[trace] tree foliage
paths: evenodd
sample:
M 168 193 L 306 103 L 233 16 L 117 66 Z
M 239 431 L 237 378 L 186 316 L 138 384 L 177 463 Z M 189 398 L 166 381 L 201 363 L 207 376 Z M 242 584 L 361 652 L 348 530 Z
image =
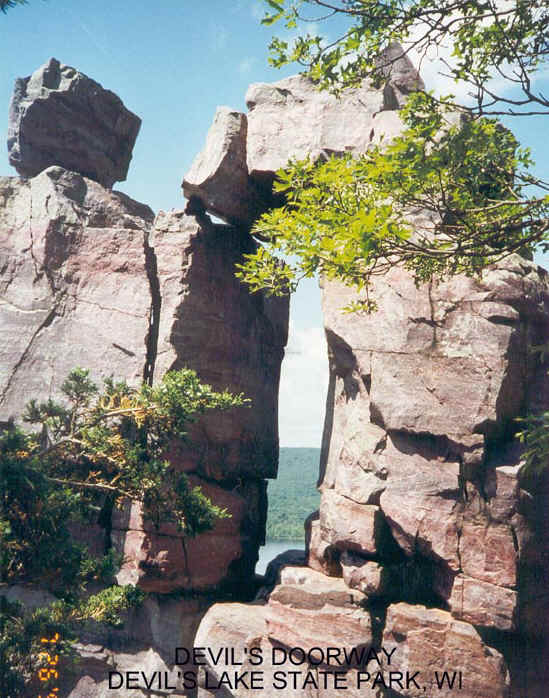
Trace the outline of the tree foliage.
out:
M 61 638 L 58 654 L 71 654 L 66 639 L 74 636 L 75 625 L 90 620 L 120 625 L 123 611 L 142 599 L 142 593 L 132 587 L 117 587 L 113 578 L 120 560 L 107 543 L 104 556 L 96 557 L 71 535 L 71 524 L 97 521 L 109 517 L 113 507 L 131 499 L 142 501 L 145 515 L 157 525 L 171 520 L 184 535 L 192 536 L 211 528 L 217 519 L 229 514 L 210 501 L 198 487 L 191 487 L 185 475 L 177 472 L 164 457 L 173 438 L 186 438 L 188 424 L 207 411 L 245 405 L 244 397 L 214 391 L 201 383 L 193 371 L 168 372 L 156 386 L 131 387 L 126 383 L 107 379 L 101 391 L 86 370 L 75 369 L 61 385 L 65 401 L 30 402 L 22 419 L 34 428 L 25 432 L 13 424 L 0 435 L 0 583 L 30 582 L 53 592 L 60 599 L 54 604 L 31 613 L 4 601 L 0 614 L 0 695 L 15 697 L 40 665 L 40 635 L 58 633 Z M 89 595 L 89 584 L 108 585 L 102 591 Z
M 18 5 L 28 4 L 26 0 L 0 0 L 0 9 L 4 14 L 10 8 L 12 8 Z
M 335 38 L 327 41 L 320 36 L 303 31 L 294 43 L 275 37 L 271 44 L 271 63 L 277 67 L 297 61 L 323 87 L 339 89 L 359 85 L 367 76 L 382 83 L 398 55 L 383 60 L 383 51 L 392 43 L 399 42 L 406 52 L 414 51 L 421 67 L 422 60 L 430 60 L 444 46 L 451 48 L 451 54 L 444 61 L 444 72 L 450 79 L 467 82 L 474 102 L 471 108 L 478 114 L 545 114 L 549 112 L 549 98 L 534 88 L 534 79 L 546 63 L 549 52 L 549 8 L 546 3 L 527 0 L 360 0 L 266 0 L 269 11 L 262 23 L 269 25 L 282 20 L 291 30 L 305 26 L 310 22 L 321 23 L 330 32 L 334 23 Z M 516 87 L 519 94 L 514 96 L 507 95 L 504 89 L 511 84 Z M 500 78 L 495 85 L 491 78 L 495 75 Z M 347 23 L 341 32 L 341 19 Z
M 285 194 L 286 204 L 265 214 L 254 228 L 266 243 L 240 267 L 239 275 L 255 289 L 267 288 L 274 293 L 293 291 L 301 277 L 309 277 L 319 270 L 327 279 L 335 278 L 366 292 L 372 276 L 384 273 L 397 262 L 412 271 L 418 282 L 454 273 L 473 274 L 506 255 L 529 248 L 549 230 L 549 197 L 543 193 L 530 199 L 526 192 L 532 181 L 527 169 L 531 161 L 528 151 L 520 148 L 512 134 L 492 120 L 478 119 L 455 122 L 455 112 L 436 109 L 423 113 L 424 97 L 414 93 L 402 111 L 408 130 L 387 145 L 376 146 L 360 157 L 333 157 L 325 162 L 300 161 L 279 172 L 274 189 Z M 282 267 L 275 261 L 281 252 L 294 260 Z
M 546 471 L 549 465 L 549 410 L 537 415 L 532 414 L 523 420 L 523 429 L 519 434 L 520 440 L 525 444 L 525 450 L 524 454 L 526 470 L 528 474 L 534 477 Z
M 536 244 L 547 250 L 549 225 L 549 185 L 532 174 L 532 160 L 527 149 L 521 149 L 511 132 L 498 123 L 493 115 L 549 113 L 549 100 L 533 87 L 534 78 L 548 57 L 549 7 L 521 0 L 506 3 L 493 0 L 329 0 L 266 0 L 271 10 L 263 23 L 284 22 L 290 30 L 302 28 L 304 20 L 347 20 L 346 30 L 331 43 L 303 32 L 293 43 L 276 37 L 271 44 L 271 62 L 277 67 L 297 61 L 320 88 L 338 92 L 369 80 L 380 88 L 390 78 L 392 66 L 412 49 L 422 58 L 446 42 L 452 42 L 453 53 L 445 63 L 448 76 L 472 86 L 469 104 L 459 103 L 453 95 L 439 96 L 421 90 L 412 94 L 401 113 L 405 129 L 391 144 L 382 144 L 357 157 L 334 157 L 325 162 L 294 162 L 278 173 L 277 190 L 286 194 L 286 206 L 263 215 L 254 229 L 267 244 L 240 267 L 239 276 L 254 289 L 264 288 L 273 293 L 293 291 L 300 278 L 317 272 L 367 291 L 371 278 L 399 262 L 411 270 L 418 282 L 462 272 L 472 275 L 512 252 L 532 250 Z M 495 72 L 515 90 L 511 93 L 494 91 L 491 75 Z M 277 252 L 291 255 L 290 265 L 281 265 L 276 259 Z M 394 42 L 400 41 L 404 49 L 395 51 Z M 310 14 L 314 9 L 323 11 L 320 17 Z M 376 304 L 367 298 L 366 308 Z

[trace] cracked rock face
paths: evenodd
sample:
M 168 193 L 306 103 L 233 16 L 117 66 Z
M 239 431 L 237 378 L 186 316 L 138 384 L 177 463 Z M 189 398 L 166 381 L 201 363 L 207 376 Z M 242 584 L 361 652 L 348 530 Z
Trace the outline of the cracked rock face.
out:
M 215 389 L 243 393 L 253 401 L 253 408 L 210 415 L 192 425 L 191 444 L 174 443 L 168 456 L 208 497 L 232 513 L 211 531 L 184 544 L 178 532 L 166 525 L 158 531 L 145 522 L 137 502 L 114 511 L 108 534 L 98 525 L 73 533 L 101 553 L 106 540 L 125 556 L 118 582 L 133 583 L 154 594 L 161 608 L 151 607 L 130 621 L 130 634 L 115 637 L 98 631 L 97 637 L 84 638 L 78 652 L 84 658 L 76 681 L 63 686 L 67 696 L 111 695 L 105 678 L 113 664 L 122 671 L 174 671 L 174 647 L 191 646 L 197 624 L 212 600 L 230 592 L 235 599 L 249 594 L 259 546 L 263 543 L 266 513 L 266 477 L 276 477 L 278 454 L 277 407 L 280 366 L 287 337 L 288 301 L 252 295 L 234 278 L 234 265 L 256 246 L 246 231 L 212 224 L 208 217 L 193 218 L 176 211 L 156 217 L 149 208 L 62 167 L 51 167 L 30 180 L 0 178 L 0 367 L 0 423 L 19 416 L 30 398 L 60 398 L 56 390 L 71 368 L 84 366 L 98 382 L 109 374 L 135 384 L 162 376 L 167 370 L 190 367 Z M 190 598 L 163 604 L 162 597 L 176 590 L 185 591 Z
M 434 693 L 441 696 L 454 696 L 459 686 L 459 694 L 473 698 L 509 696 L 509 673 L 504 659 L 500 652 L 486 645 L 477 631 L 470 624 L 455 620 L 448 612 L 400 603 L 389 606 L 382 642 L 388 652 L 394 651 L 391 668 L 395 671 L 420 671 L 415 684 L 405 685 L 398 695 L 414 698 Z M 446 682 L 440 690 L 437 684 L 435 670 L 439 675 L 445 670 L 441 667 L 446 667 L 451 679 L 456 674 L 453 689 Z
M 460 278 L 417 290 L 406 274 L 398 269 L 376 282 L 375 295 L 380 309 L 372 316 L 349 316 L 341 311 L 352 299 L 352 292 L 336 283 L 323 283 L 323 304 L 330 356 L 330 383 L 321 468 L 321 510 L 307 520 L 307 567 L 283 566 L 271 594 L 262 593 L 253 607 L 213 606 L 198 630 L 198 638 L 209 628 L 219 645 L 234 643 L 243 651 L 252 641 L 267 654 L 270 647 L 332 647 L 352 649 L 353 643 L 392 654 L 364 668 L 345 660 L 338 670 L 345 678 L 347 695 L 395 696 L 454 695 L 455 690 L 468 698 L 542 698 L 546 693 L 546 623 L 548 609 L 547 482 L 528 483 L 520 474 L 521 449 L 512 432 L 513 419 L 528 405 L 548 405 L 547 365 L 529 351 L 530 344 L 542 344 L 549 339 L 549 279 L 545 270 L 519 257 L 512 257 L 475 280 Z M 227 614 L 239 611 L 240 639 L 226 627 Z M 216 667 L 205 667 L 200 696 L 219 695 L 207 689 L 207 674 L 215 677 Z M 309 686 L 294 695 L 337 695 L 333 687 L 324 693 Z M 266 694 L 272 689 L 272 667 L 265 666 Z M 385 680 L 371 685 L 378 670 L 384 672 Z M 397 682 L 407 672 L 417 680 Z M 452 686 L 440 678 L 445 670 Z
M 333 154 L 364 152 L 370 144 L 379 142 L 379 138 L 382 133 L 393 136 L 401 130 L 402 125 L 396 110 L 399 106 L 387 100 L 387 90 L 376 89 L 367 84 L 356 90 L 345 91 L 339 99 L 327 92 L 319 92 L 311 80 L 302 76 L 293 76 L 272 84 L 260 83 L 250 85 L 246 97 L 248 109 L 247 165 L 250 176 L 260 181 L 269 181 L 276 170 L 285 167 L 289 159 L 303 159 L 309 156 L 314 160 Z
M 246 161 L 247 119 L 245 114 L 233 111 L 225 107 L 219 107 L 209 130 L 204 150 L 197 155 L 183 182 L 183 193 L 188 198 L 198 197 L 207 211 L 231 224 L 250 227 L 256 218 L 265 211 L 269 201 L 269 194 L 263 190 L 249 177 Z
M 135 583 L 150 591 L 167 592 L 177 588 L 200 590 L 251 580 L 259 546 L 263 541 L 266 510 L 265 478 L 276 476 L 278 452 L 277 407 L 279 373 L 287 336 L 288 300 L 268 299 L 261 294 L 252 295 L 234 278 L 234 265 L 256 246 L 247 233 L 175 212 L 159 215 L 154 223 L 152 210 L 81 176 L 53 166 L 28 182 L 4 177 L 0 183 L 0 249 L 2 334 L 0 360 L 3 369 L 0 390 L 0 421 L 19 416 L 30 398 L 60 398 L 56 390 L 74 366 L 86 367 L 97 382 L 109 374 L 135 384 L 184 367 L 193 368 L 204 382 L 217 389 L 243 393 L 252 400 L 253 407 L 211 415 L 193 425 L 190 446 L 174 443 L 170 459 L 234 516 L 219 523 L 214 531 L 189 543 L 185 556 L 180 538 L 173 530 L 154 531 L 145 525 L 134 504 L 130 515 L 119 512 L 113 521 L 113 542 L 126 557 L 120 580 Z
M 276 477 L 278 454 L 278 384 L 288 325 L 288 301 L 250 293 L 234 278 L 235 265 L 257 246 L 244 228 L 213 224 L 207 216 L 174 211 L 156 216 L 148 207 L 108 188 L 125 177 L 140 120 L 125 109 L 118 98 L 78 72 L 53 59 L 27 79 L 18 81 L 10 112 L 9 159 L 26 179 L 0 178 L 0 424 L 19 417 L 28 399 L 60 398 L 58 387 L 74 366 L 86 367 L 97 382 L 109 374 L 133 384 L 157 379 L 167 371 L 189 367 L 215 389 L 242 393 L 252 401 L 252 407 L 207 416 L 192 425 L 189 444 L 173 443 L 167 457 L 210 497 L 232 514 L 208 533 L 186 542 L 169 524 L 157 531 L 145 521 L 139 503 L 129 502 L 114 511 L 109 526 L 72 527 L 72 533 L 99 553 L 111 545 L 125 556 L 118 582 L 133 583 L 153 594 L 146 606 L 128 619 L 127 629 L 118 637 L 98 629 L 83 638 L 78 650 L 83 660 L 77 676 L 67 675 L 66 696 L 111 695 L 105 677 L 113 666 L 122 671 L 173 672 L 175 646 L 191 647 L 198 622 L 213 600 L 229 593 L 233 599 L 247 596 L 253 584 L 258 548 L 264 538 L 266 511 L 266 477 Z M 226 177 L 246 158 L 239 142 L 246 124 L 233 114 L 222 114 L 227 150 L 222 161 Z M 238 176 L 231 196 L 240 208 Z M 187 593 L 184 599 L 169 599 L 175 589 Z M 224 217 L 240 224 L 238 214 Z M 215 201 L 215 178 L 209 191 Z
M 156 368 L 161 373 L 186 366 L 193 368 L 206 383 L 243 394 L 251 400 L 251 406 L 206 417 L 191 436 L 202 448 L 194 446 L 191 453 L 179 448 L 172 456 L 187 472 L 196 471 L 206 478 L 219 480 L 246 476 L 267 478 L 276 476 L 278 453 L 278 384 L 288 325 L 288 299 L 252 294 L 234 276 L 235 264 L 242 262 L 243 255 L 254 251 L 257 245 L 246 232 L 230 226 L 212 224 L 207 217 L 194 219 L 177 211 L 157 216 L 151 243 L 157 257 L 159 290 L 162 299 Z
M 486 272 L 479 281 L 463 278 L 416 288 L 408 274 L 396 268 L 376 283 L 374 293 L 380 309 L 372 315 L 350 318 L 340 311 L 352 298 L 352 292 L 337 283 L 323 283 L 323 306 L 329 349 L 331 379 L 323 447 L 320 522 L 328 517 L 335 497 L 348 503 L 334 509 L 344 519 L 335 525 L 344 542 L 324 526 L 310 542 L 310 559 L 315 562 L 334 548 L 358 553 L 392 566 L 396 554 L 380 545 L 374 555 L 369 542 L 372 504 L 376 504 L 399 549 L 422 575 L 421 585 L 435 594 L 429 601 L 449 611 L 453 617 L 485 630 L 496 630 L 510 637 L 531 637 L 531 656 L 541 659 L 540 630 L 532 621 L 533 616 L 546 617 L 549 605 L 546 592 L 534 591 L 533 579 L 548 579 L 545 503 L 548 491 L 542 481 L 531 487 L 520 477 L 521 445 L 512 437 L 515 418 L 525 413 L 526 406 L 547 408 L 549 383 L 547 368 L 529 347 L 547 342 L 549 335 L 549 277 L 542 268 L 515 255 Z M 509 663 L 513 695 L 540 695 L 540 678 L 524 683 L 527 670 L 508 648 L 525 640 L 509 639 L 496 644 Z M 475 675 L 466 695 L 508 696 L 506 672 L 470 667 Z M 388 615 L 385 633 L 395 632 L 403 648 L 410 648 L 411 638 Z M 423 637 L 427 621 L 411 607 L 406 616 L 416 616 L 418 638 Z M 361 532 L 364 550 L 346 536 L 349 529 Z M 493 689 L 476 686 L 484 671 L 492 677 Z M 425 647 L 417 655 L 420 669 Z M 399 614 L 398 623 L 409 623 Z M 450 641 L 449 630 L 441 634 Z
M 423 86 L 420 76 L 407 57 L 403 57 L 401 48 L 395 43 L 384 54 L 386 82 L 378 88 L 367 82 L 358 89 L 346 91 L 338 98 L 326 92 L 320 92 L 311 80 L 303 76 L 293 76 L 272 84 L 258 83 L 250 85 L 246 97 L 248 115 L 224 107 L 218 108 L 202 152 L 197 156 L 183 182 L 183 192 L 194 204 L 197 199 L 203 209 L 231 223 L 249 228 L 262 212 L 280 203 L 272 192 L 272 184 L 277 170 L 286 166 L 290 159 L 303 159 L 309 157 L 316 160 L 335 154 L 363 152 L 371 145 L 396 135 L 403 129 L 398 111 L 409 93 Z
M 515 255 L 474 279 L 458 278 L 417 288 L 408 274 L 396 267 L 372 289 L 380 309 L 372 316 L 349 316 L 340 310 L 355 298 L 352 291 L 336 283 L 323 283 L 323 306 L 330 361 L 330 381 L 320 472 L 321 507 L 307 522 L 307 566 L 297 566 L 290 556 L 273 565 L 274 589 L 263 588 L 255 604 L 216 604 L 205 614 L 193 644 L 213 649 L 233 648 L 250 672 L 252 649 L 264 655 L 262 696 L 282 695 L 274 684 L 275 670 L 294 671 L 295 663 L 273 664 L 272 648 L 333 648 L 392 653 L 365 667 L 357 660 L 325 658 L 323 668 L 334 666 L 345 679 L 347 696 L 423 696 L 437 687 L 433 669 L 455 673 L 462 698 L 545 698 L 547 682 L 547 618 L 549 614 L 549 481 L 524 478 L 515 419 L 527 410 L 549 409 L 548 365 L 529 348 L 549 342 L 549 285 L 546 271 Z M 257 211 L 271 205 L 270 188 L 275 172 L 289 157 L 360 151 L 401 129 L 398 110 L 407 94 L 421 84 L 417 73 L 392 45 L 385 56 L 392 69 L 385 86 L 347 92 L 339 103 L 300 77 L 249 88 L 249 117 L 226 110 L 219 111 L 205 148 L 184 182 L 195 217 L 176 211 L 156 216 L 147 208 L 61 167 L 51 167 L 29 181 L 0 179 L 0 279 L 2 315 L 0 421 L 18 413 L 29 397 L 46 397 L 76 363 L 91 368 L 95 378 L 105 370 L 134 381 L 156 378 L 171 368 L 189 366 L 215 388 L 246 393 L 255 407 L 208 417 L 192 427 L 192 448 L 174 442 L 169 458 L 233 514 L 209 533 L 186 545 L 172 528 L 151 529 L 135 502 L 114 512 L 110 541 L 126 558 L 118 579 L 162 595 L 180 588 L 197 596 L 161 610 L 149 607 L 142 624 L 150 647 L 115 656 L 88 637 L 86 671 L 71 695 L 108 695 L 100 672 L 115 660 L 123 669 L 170 670 L 161 628 L 175 620 L 186 628 L 175 640 L 187 643 L 207 605 L 206 594 L 241 593 L 251 579 L 266 520 L 265 478 L 276 475 L 278 377 L 287 331 L 287 302 L 249 294 L 234 280 L 234 264 L 256 247 L 247 231 Z M 212 688 L 224 670 L 235 670 L 230 660 L 200 668 L 198 696 L 243 696 L 253 689 Z M 359 683 L 360 670 L 420 673 L 425 680 L 417 684 Z M 337 692 L 333 684 L 290 687 L 291 695 L 329 698 Z M 237 225 L 214 225 L 204 213 L 206 209 Z M 309 658 L 299 669 L 319 676 L 318 664 Z M 455 689 L 448 685 L 435 692 L 450 696 Z M 50 89 L 47 69 L 40 79 Z
M 17 79 L 10 107 L 8 131 L 9 162 L 23 177 L 33 177 L 49 167 L 55 165 L 77 172 L 110 188 L 117 181 L 125 180 L 141 122 L 139 118 L 127 109 L 115 94 L 73 68 L 52 58 L 29 77 Z
M 0 388 L 0 420 L 19 416 L 28 400 L 35 397 L 60 397 L 55 391 L 69 371 L 78 366 L 90 368 L 94 379 L 112 373 L 135 383 L 143 379 L 147 359 L 149 328 L 152 302 L 148 277 L 147 237 L 155 215 L 150 209 L 122 194 L 106 190 L 95 182 L 58 167 L 51 167 L 33 179 L 1 178 L 0 183 L 0 270 L 0 309 L 3 329 L 0 344 L 1 383 Z

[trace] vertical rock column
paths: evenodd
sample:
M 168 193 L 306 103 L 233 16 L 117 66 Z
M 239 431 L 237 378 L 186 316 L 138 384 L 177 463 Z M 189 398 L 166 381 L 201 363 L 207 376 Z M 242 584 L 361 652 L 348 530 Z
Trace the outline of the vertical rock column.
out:
M 186 367 L 194 369 L 202 380 L 215 388 L 243 394 L 250 399 L 250 406 L 203 417 L 190 431 L 190 445 L 174 444 L 170 459 L 217 504 L 230 510 L 231 518 L 220 521 L 213 531 L 186 542 L 183 556 L 181 539 L 168 526 L 156 533 L 144 524 L 137 505 L 115 518 L 114 533 L 128 561 L 122 570 L 119 580 L 133 582 L 150 591 L 169 591 L 180 588 L 205 590 L 220 586 L 242 590 L 252 582 L 258 547 L 263 542 L 266 512 L 265 478 L 276 476 L 278 452 L 277 404 L 280 366 L 287 337 L 288 299 L 270 299 L 261 294 L 250 295 L 234 276 L 235 266 L 256 245 L 245 230 L 212 223 L 207 216 L 191 217 L 178 211 L 157 216 L 151 241 L 155 256 L 160 304 L 154 376 L 161 376 L 168 370 Z
M 531 479 L 523 474 L 515 418 L 529 410 L 547 408 L 549 391 L 548 365 L 529 349 L 549 340 L 549 288 L 547 272 L 516 255 L 486 272 L 480 280 L 462 279 L 416 288 L 408 273 L 396 268 L 377 282 L 374 293 L 380 309 L 371 316 L 350 316 L 340 311 L 353 299 L 353 291 L 334 283 L 324 283 L 323 302 L 330 357 L 330 387 L 322 457 L 320 513 L 308 520 L 308 567 L 285 566 L 279 572 L 276 586 L 251 605 L 219 604 L 209 609 L 198 630 L 197 640 L 217 648 L 233 644 L 239 658 L 261 653 L 265 696 L 276 696 L 282 680 L 290 681 L 294 671 L 301 672 L 291 695 L 304 696 L 338 695 L 334 677 L 339 674 L 345 695 L 383 698 L 458 694 L 466 698 L 542 698 L 546 693 L 548 585 L 547 488 L 543 478 Z M 211 663 L 202 671 L 199 697 L 211 698 L 224 668 Z M 295 646 L 303 659 L 297 668 L 291 659 L 272 664 Z M 246 695 L 240 688 L 229 695 Z M 446 671 L 453 688 L 442 677 Z
M 322 496 L 319 519 L 311 524 L 308 564 L 329 574 L 342 574 L 352 587 L 367 585 L 369 560 L 382 565 L 381 577 L 392 581 L 380 595 L 385 603 L 404 601 L 411 605 L 389 606 L 383 642 L 422 656 L 421 631 L 431 623 L 415 603 L 432 605 L 473 626 L 491 649 L 502 653 L 510 668 L 512 695 L 543 696 L 542 667 L 547 628 L 534 618 L 547 618 L 548 547 L 544 529 L 547 489 L 542 479 L 527 478 L 521 471 L 521 453 L 516 418 L 532 410 L 547 409 L 549 393 L 548 367 L 531 348 L 549 341 L 549 288 L 547 271 L 515 255 L 484 273 L 480 281 L 463 278 L 416 288 L 410 276 L 397 268 L 376 283 L 374 293 L 380 309 L 371 316 L 348 318 L 340 310 L 352 298 L 352 291 L 335 284 L 324 284 L 323 301 L 331 365 L 330 387 L 321 468 Z M 468 695 L 483 695 L 478 692 L 472 677 Z M 507 695 L 495 683 L 492 696 Z M 446 660 L 449 667 L 454 659 L 449 651 Z M 341 572 L 334 562 L 340 556 Z

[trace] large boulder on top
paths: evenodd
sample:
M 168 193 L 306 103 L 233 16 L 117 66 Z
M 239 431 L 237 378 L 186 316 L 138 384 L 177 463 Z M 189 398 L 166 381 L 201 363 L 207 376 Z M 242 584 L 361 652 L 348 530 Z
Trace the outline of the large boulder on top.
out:
M 126 179 L 133 148 L 141 123 L 140 119 L 126 108 L 118 96 L 70 66 L 62 64 L 54 57 L 27 78 L 17 78 L 9 112 L 8 141 L 9 161 L 22 177 L 33 177 L 52 165 L 58 165 L 96 181 L 110 189 L 115 182 Z
M 363 153 L 372 145 L 396 136 L 403 128 L 398 113 L 409 93 L 424 86 L 419 74 L 398 44 L 393 44 L 382 54 L 379 65 L 381 77 L 379 86 L 367 80 L 357 89 L 347 90 L 337 97 L 326 91 L 319 91 L 314 81 L 302 75 L 287 78 L 275 83 L 258 83 L 250 85 L 246 97 L 248 115 L 224 107 L 218 108 L 203 151 L 197 156 L 183 182 L 184 195 L 190 200 L 189 213 L 206 210 L 232 224 L 250 228 L 259 215 L 272 206 L 281 204 L 281 195 L 272 193 L 272 185 L 277 170 L 286 166 L 289 160 L 309 157 L 318 160 L 333 154 Z

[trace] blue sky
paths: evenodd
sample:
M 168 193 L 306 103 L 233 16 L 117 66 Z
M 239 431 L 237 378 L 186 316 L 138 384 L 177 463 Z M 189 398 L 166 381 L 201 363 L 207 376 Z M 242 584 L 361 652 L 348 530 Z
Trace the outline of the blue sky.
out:
M 6 117 L 0 121 L 0 137 L 6 142 L 7 112 L 15 78 L 27 76 L 52 56 L 80 70 L 119 95 L 127 106 L 143 120 L 127 181 L 114 186 L 157 210 L 184 207 L 180 184 L 196 153 L 202 148 L 217 105 L 227 105 L 245 112 L 245 92 L 251 82 L 274 81 L 298 71 L 291 69 L 279 71 L 269 67 L 267 46 L 274 29 L 259 26 L 264 4 L 258 0 L 159 0 L 153 3 L 142 0 L 116 0 L 108 4 L 90 0 L 29 0 L 29 4 L 0 15 L 0 101 Z M 319 446 L 322 426 L 327 369 L 321 324 L 319 293 L 315 281 L 309 281 L 292 300 L 292 334 L 281 387 L 281 445 Z M 532 146 L 540 174 L 549 178 L 549 141 L 546 119 L 530 117 L 514 128 L 523 143 Z M 16 175 L 7 160 L 5 145 L 0 162 L 0 175 Z

